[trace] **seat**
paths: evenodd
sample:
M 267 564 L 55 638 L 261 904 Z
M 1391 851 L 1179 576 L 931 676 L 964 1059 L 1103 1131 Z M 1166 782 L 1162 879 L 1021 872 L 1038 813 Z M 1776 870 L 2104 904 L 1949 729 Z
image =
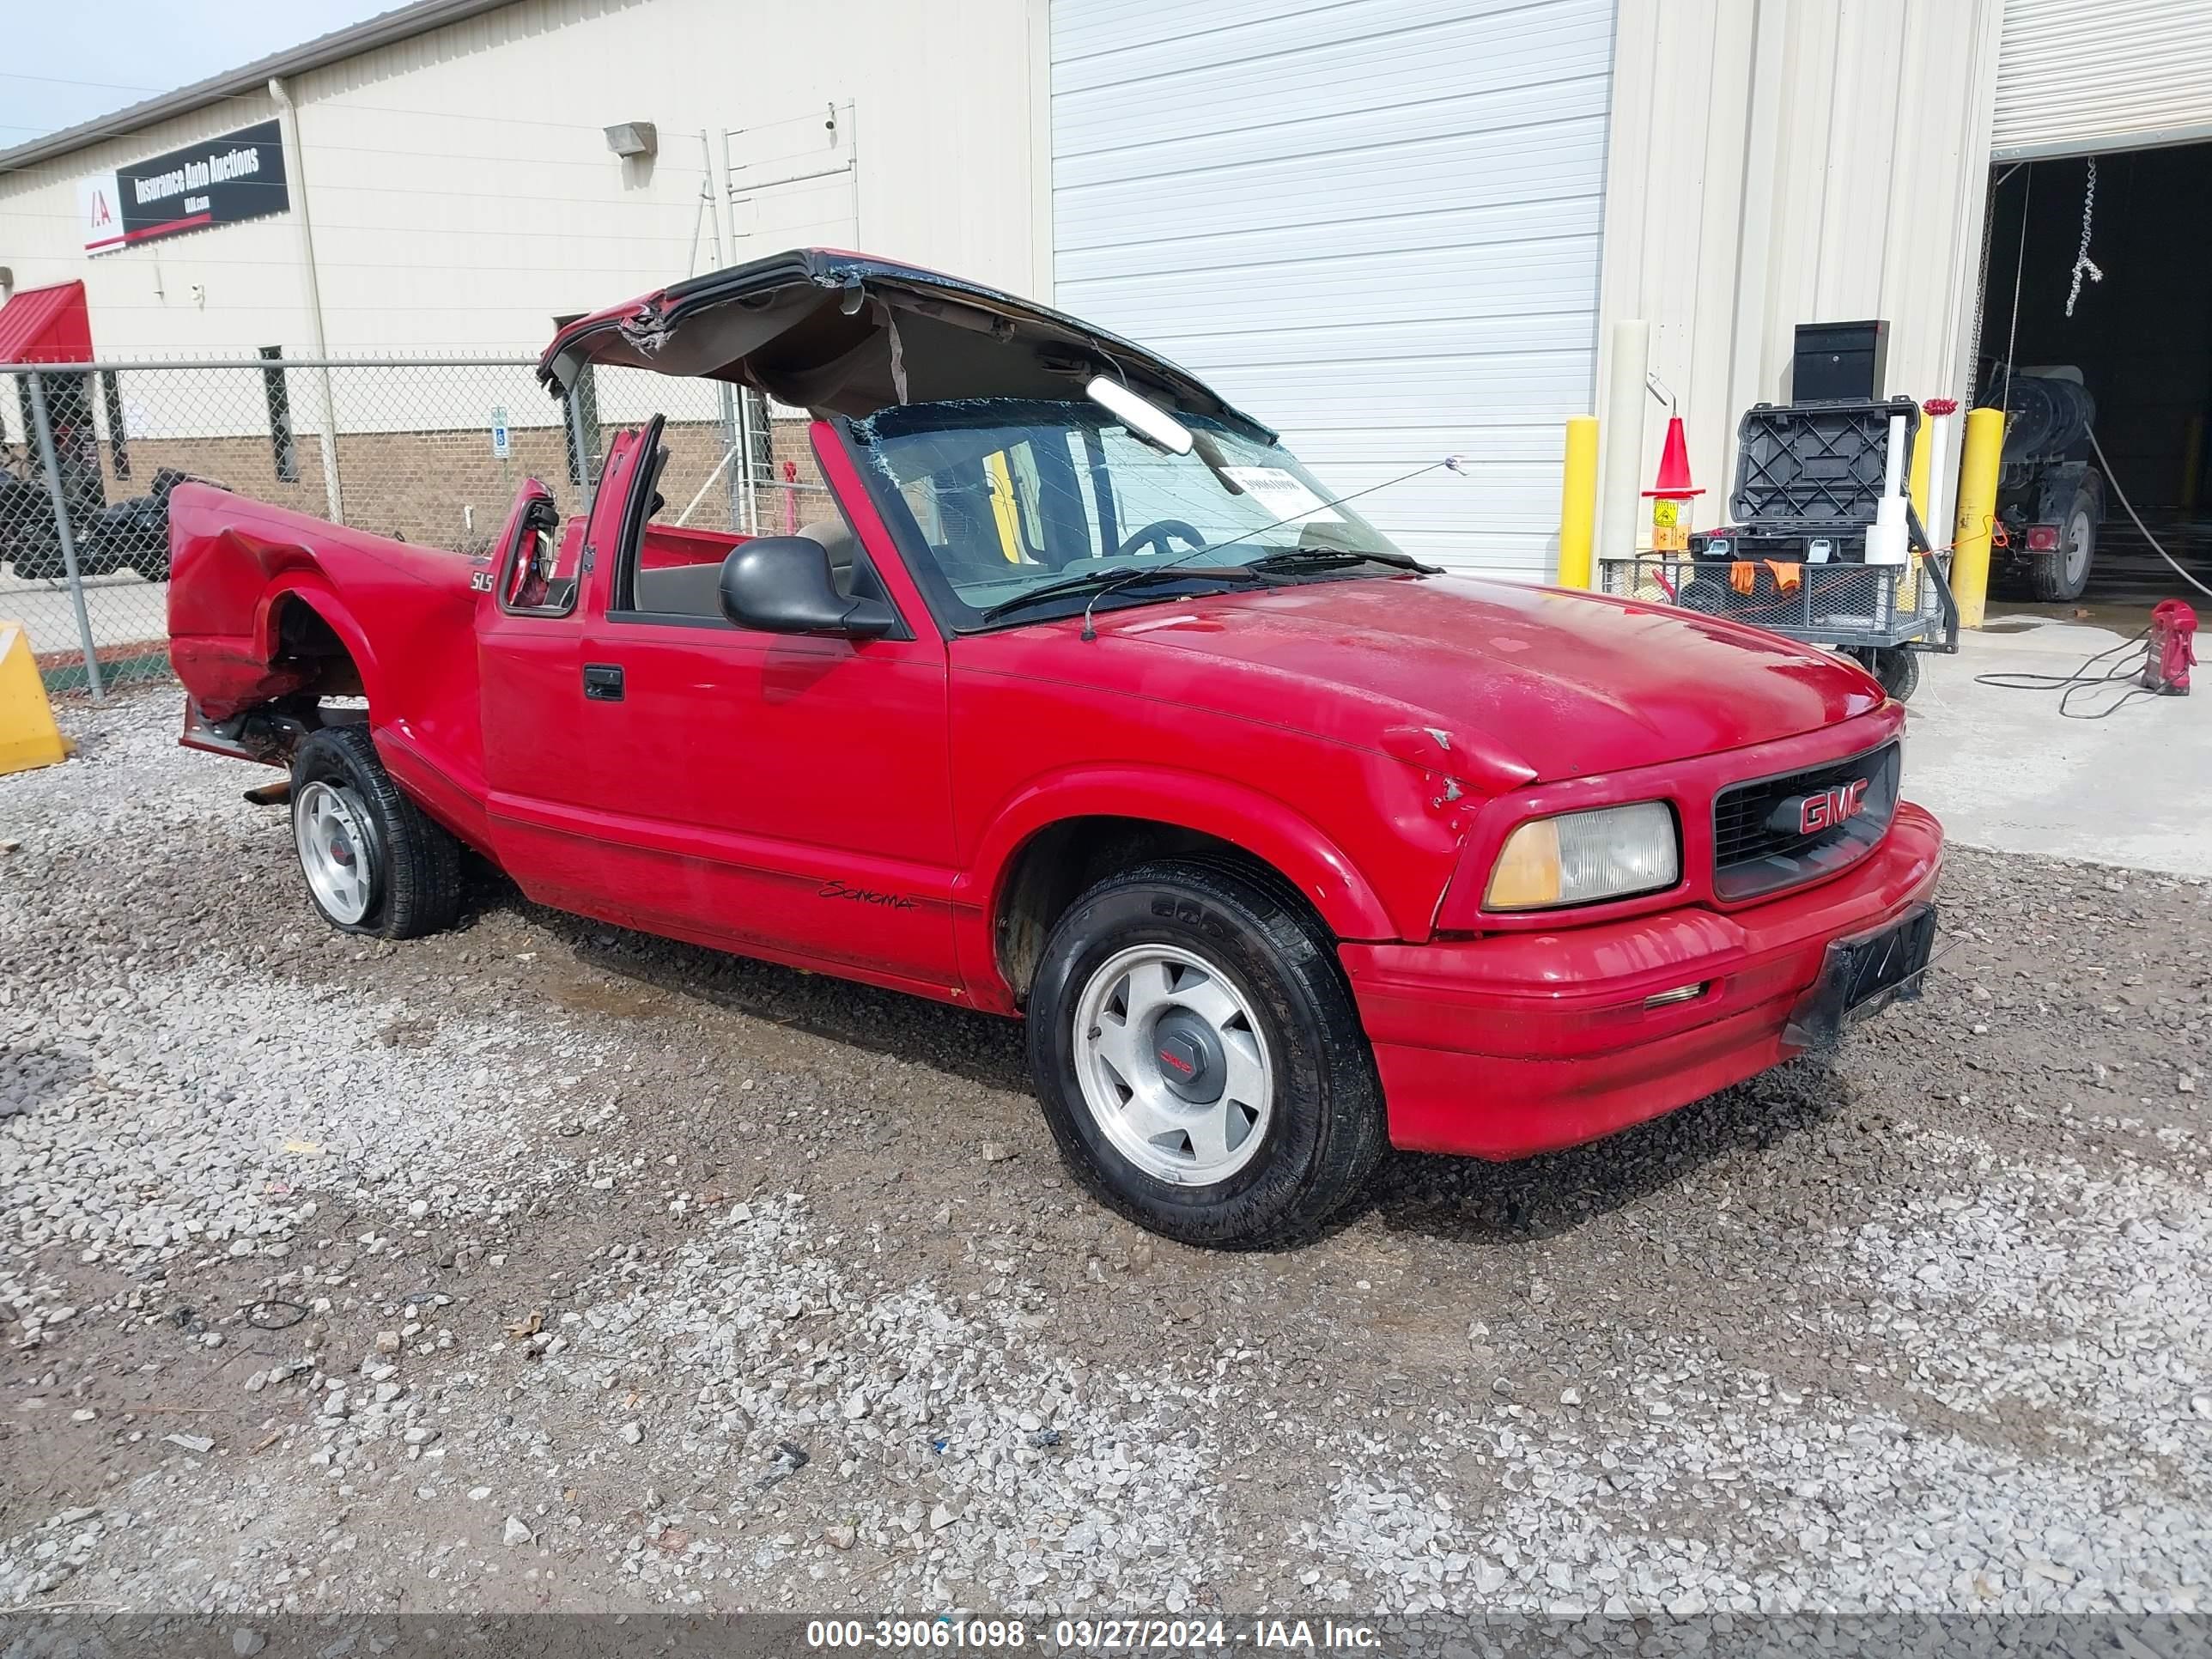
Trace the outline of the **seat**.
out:
M 856 538 L 841 517 L 819 520 L 800 526 L 796 535 L 818 542 L 829 552 L 834 576 L 841 592 L 849 592 L 850 574 L 858 550 Z
M 725 620 L 720 600 L 720 563 L 712 563 L 639 570 L 634 580 L 635 605 L 641 612 Z M 801 527 L 795 534 L 817 541 L 828 550 L 837 589 L 848 597 L 885 598 L 859 549 L 856 539 L 842 519 L 821 520 Z M 854 589 L 856 565 L 863 575 L 860 594 Z
M 720 563 L 704 563 L 638 571 L 635 578 L 634 594 L 636 608 L 643 612 L 724 620 L 720 599 Z
M 860 549 L 853 532 L 842 518 L 818 520 L 801 527 L 796 534 L 818 542 L 829 552 L 834 583 L 840 593 L 849 599 L 869 599 L 887 605 L 891 602 L 870 560 Z

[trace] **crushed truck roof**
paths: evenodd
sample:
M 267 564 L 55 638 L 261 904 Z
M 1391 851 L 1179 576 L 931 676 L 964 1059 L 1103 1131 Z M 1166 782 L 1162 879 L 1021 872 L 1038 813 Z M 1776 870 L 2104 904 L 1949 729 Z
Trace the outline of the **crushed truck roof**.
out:
M 969 398 L 1071 398 L 1093 375 L 1108 374 L 1188 412 L 1222 416 L 1269 439 L 1273 433 L 1231 406 L 1189 371 L 1129 340 L 1011 294 L 921 268 L 836 249 L 794 250 L 688 280 L 580 319 L 561 329 L 541 358 L 539 374 L 550 385 L 570 387 L 586 363 L 604 363 L 747 384 L 787 404 L 859 418 L 894 405 Z

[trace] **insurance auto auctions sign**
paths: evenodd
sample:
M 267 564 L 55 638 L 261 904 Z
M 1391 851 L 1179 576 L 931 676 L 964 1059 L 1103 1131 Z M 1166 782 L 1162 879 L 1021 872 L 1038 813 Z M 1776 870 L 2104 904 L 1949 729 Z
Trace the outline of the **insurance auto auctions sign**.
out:
M 289 202 L 279 122 L 274 119 L 80 181 L 79 196 L 85 251 L 94 255 L 210 226 L 237 222 L 283 211 Z

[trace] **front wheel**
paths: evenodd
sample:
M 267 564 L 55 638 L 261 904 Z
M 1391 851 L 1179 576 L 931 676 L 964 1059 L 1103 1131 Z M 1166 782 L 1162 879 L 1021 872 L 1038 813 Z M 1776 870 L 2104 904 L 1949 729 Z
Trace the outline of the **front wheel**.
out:
M 1250 1248 L 1308 1235 L 1357 1196 L 1385 1148 L 1385 1118 L 1372 1059 L 1328 933 L 1291 896 L 1238 869 L 1180 860 L 1143 866 L 1100 883 L 1079 898 L 1051 931 L 1029 1001 L 1027 1046 L 1047 1119 L 1072 1173 L 1104 1202 L 1152 1231 L 1194 1245 Z
M 400 791 L 384 768 L 365 726 L 323 727 L 301 742 L 294 757 L 291 808 L 296 851 L 313 902 L 328 922 L 343 931 L 399 940 L 439 931 L 451 925 L 459 913 L 461 884 L 459 842 Z

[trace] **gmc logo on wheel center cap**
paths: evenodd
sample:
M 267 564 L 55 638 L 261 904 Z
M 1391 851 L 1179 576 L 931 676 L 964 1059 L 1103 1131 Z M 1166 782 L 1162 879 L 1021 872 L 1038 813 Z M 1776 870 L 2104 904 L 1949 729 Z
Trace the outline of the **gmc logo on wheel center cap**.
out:
M 1869 780 L 1859 779 L 1826 790 L 1784 801 L 1775 816 L 1781 828 L 1794 812 L 1797 834 L 1810 836 L 1841 824 L 1862 811 L 1869 786 Z

